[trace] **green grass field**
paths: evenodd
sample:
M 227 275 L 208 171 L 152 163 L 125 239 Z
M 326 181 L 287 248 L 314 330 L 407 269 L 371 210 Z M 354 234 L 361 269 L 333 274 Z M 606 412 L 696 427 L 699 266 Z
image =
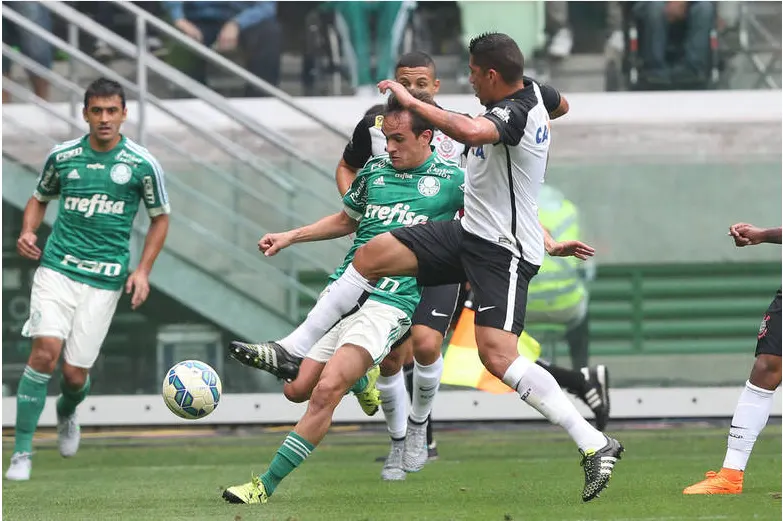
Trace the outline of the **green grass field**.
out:
M 2 509 L 3 521 L 137 521 L 161 520 L 248 521 L 253 520 L 302 521 L 462 520 L 467 521 L 684 521 L 719 520 L 756 521 L 781 520 L 781 428 L 770 425 L 756 445 L 741 497 L 684 497 L 680 490 L 721 464 L 726 442 L 726 429 L 684 427 L 662 430 L 625 430 L 615 432 L 627 448 L 609 488 L 597 500 L 584 505 L 580 498 L 583 476 L 574 447 L 566 437 L 555 430 L 518 428 L 441 431 L 438 435 L 441 458 L 403 482 L 385 483 L 379 478 L 381 464 L 373 460 L 388 449 L 385 435 L 378 432 L 333 432 L 302 466 L 283 482 L 267 505 L 229 505 L 219 497 L 224 487 L 248 481 L 252 472 L 262 471 L 284 437 L 285 431 L 254 435 L 166 439 L 84 439 L 81 452 L 74 459 L 62 460 L 52 442 L 37 443 L 33 479 L 25 483 L 3 482 Z M 4 443 L 3 470 L 9 461 L 11 445 Z

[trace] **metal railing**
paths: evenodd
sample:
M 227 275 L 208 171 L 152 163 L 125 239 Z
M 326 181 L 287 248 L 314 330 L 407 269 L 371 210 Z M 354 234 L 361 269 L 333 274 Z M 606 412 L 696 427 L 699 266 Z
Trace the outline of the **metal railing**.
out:
M 188 37 L 172 26 L 130 2 L 115 0 L 111 0 L 115 5 L 134 15 L 137 23 L 137 42 L 143 42 L 146 34 L 146 24 L 150 25 L 201 56 L 207 60 L 221 67 L 267 93 L 273 96 L 291 108 L 318 123 L 338 137 L 346 141 L 350 138 L 349 134 L 335 126 L 331 122 L 306 108 L 289 95 L 216 52 Z
M 131 94 L 138 98 L 138 122 L 125 124 L 135 128 L 140 141 L 151 140 L 178 156 L 193 162 L 253 200 L 272 209 L 288 220 L 291 226 L 304 224 L 301 215 L 293 209 L 293 198 L 304 195 L 328 207 L 338 207 L 339 201 L 308 183 L 292 178 L 271 162 L 259 157 L 235 142 L 202 127 L 199 123 L 168 107 L 165 103 L 149 92 L 146 72 L 151 71 L 162 76 L 236 122 L 251 135 L 269 142 L 296 162 L 309 168 L 320 177 L 332 181 L 333 173 L 295 149 L 286 136 L 243 114 L 238 114 L 228 100 L 147 52 L 145 42 L 147 23 L 205 58 L 239 76 L 254 86 L 276 96 L 288 106 L 311 118 L 340 138 L 348 139 L 348 135 L 300 106 L 295 100 L 208 48 L 188 38 L 164 22 L 130 4 L 114 2 L 136 16 L 136 38 L 140 45 L 131 43 L 93 21 L 62 2 L 43 2 L 48 9 L 68 22 L 68 43 L 5 5 L 2 16 L 68 54 L 70 62 L 68 79 L 44 67 L 4 44 L 2 50 L 5 57 L 71 95 L 70 117 L 66 117 L 23 87 L 13 82 L 4 82 L 11 94 L 38 107 L 78 131 L 84 126 L 76 117 L 83 89 L 74 82 L 77 62 L 119 83 Z M 299 294 L 315 297 L 311 290 L 298 282 L 297 271 L 307 269 L 328 271 L 332 268 L 318 256 L 306 255 L 294 249 L 286 253 L 292 258 L 285 272 L 249 253 L 219 234 L 186 217 L 173 215 L 172 220 L 179 223 L 223 252 L 231 252 L 231 258 L 256 272 L 264 272 L 266 279 L 290 289 L 288 312 L 290 318 L 297 318 Z M 150 133 L 147 129 L 148 103 L 184 126 L 193 133 L 258 174 L 286 195 L 284 200 L 268 196 L 218 166 L 200 158 L 195 158 L 165 136 Z M 105 42 L 136 61 L 136 82 L 129 80 L 78 49 L 78 38 L 80 29 Z M 170 184 L 189 199 L 197 200 L 238 229 L 258 235 L 264 232 L 263 227 L 216 203 L 181 179 L 169 173 Z M 4 114 L 4 119 L 34 135 L 40 141 L 56 142 L 51 136 Z M 338 243 L 328 247 L 339 248 L 342 255 L 346 245 Z
M 77 85 L 44 67 L 5 44 L 2 44 L 2 53 L 7 58 L 33 73 L 62 88 L 73 93 L 79 93 L 83 90 Z M 65 116 L 47 106 L 46 101 L 36 97 L 23 87 L 7 78 L 10 87 L 9 92 L 27 102 L 35 105 L 45 111 L 50 115 L 68 124 L 79 133 L 83 133 L 83 124 L 75 118 Z M 274 201 L 241 181 L 234 179 L 216 166 L 202 160 L 200 164 L 218 177 L 229 182 L 236 182 L 238 186 L 254 197 L 260 202 L 274 205 Z M 173 174 L 167 172 L 167 178 L 191 196 L 214 208 L 220 213 L 226 213 L 226 209 L 192 188 Z M 268 232 L 264 227 L 252 222 L 234 213 L 227 216 L 231 221 L 255 234 Z M 162 145 L 171 152 L 189 160 L 188 154 L 181 149 L 178 145 L 162 135 L 153 135 L 155 142 Z M 292 249 L 291 254 L 303 261 L 312 261 L 315 266 L 327 272 L 331 267 Z M 287 208 L 281 208 L 281 212 L 293 222 L 301 220 L 297 213 Z M 28 126 L 22 125 L 40 136 L 46 136 Z M 132 121 L 124 124 L 134 127 Z

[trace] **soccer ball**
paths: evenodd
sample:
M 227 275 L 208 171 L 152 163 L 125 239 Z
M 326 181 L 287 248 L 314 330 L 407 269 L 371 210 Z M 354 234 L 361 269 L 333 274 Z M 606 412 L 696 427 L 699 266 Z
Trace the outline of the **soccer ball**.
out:
M 221 382 L 215 370 L 205 363 L 195 360 L 187 360 L 177 364 L 168 371 L 163 381 L 162 392 L 164 401 L 169 409 L 177 416 L 187 419 L 198 419 L 209 415 L 218 405 L 222 390 Z

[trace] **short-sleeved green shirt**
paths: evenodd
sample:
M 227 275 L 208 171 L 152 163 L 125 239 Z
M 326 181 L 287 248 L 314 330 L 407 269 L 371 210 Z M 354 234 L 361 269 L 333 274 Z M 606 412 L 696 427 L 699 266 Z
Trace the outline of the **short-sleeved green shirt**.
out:
M 123 135 L 117 146 L 105 153 L 92 150 L 87 136 L 57 145 L 49 152 L 33 196 L 40 201 L 60 200 L 57 218 L 43 252 L 41 265 L 64 274 L 72 279 L 98 288 L 116 290 L 123 286 L 128 273 L 130 234 L 139 205 L 142 199 L 150 217 L 170 213 L 162 167 L 148 150 Z
M 345 212 L 359 222 L 354 242 L 343 263 L 329 279 L 336 280 L 350 264 L 357 249 L 375 236 L 393 229 L 433 221 L 452 220 L 463 206 L 464 171 L 454 163 L 442 159 L 434 152 L 422 165 L 414 169 L 397 171 L 393 167 L 387 154 L 370 159 L 360 171 L 343 199 Z M 377 283 L 375 292 L 368 298 L 397 307 L 411 317 L 420 299 L 420 291 L 415 277 L 384 277 Z

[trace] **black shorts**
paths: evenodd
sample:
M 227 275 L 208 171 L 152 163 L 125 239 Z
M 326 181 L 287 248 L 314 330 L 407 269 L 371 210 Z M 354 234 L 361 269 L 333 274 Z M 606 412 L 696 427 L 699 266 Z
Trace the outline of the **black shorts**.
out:
M 434 286 L 469 281 L 475 296 L 476 324 L 512 332 L 517 335 L 523 331 L 528 283 L 538 271 L 539 267 L 528 262 L 501 246 L 464 231 L 459 220 L 430 222 L 405 228 L 398 228 L 390 232 L 416 255 L 418 262 L 418 281 L 423 286 Z
M 781 356 L 781 290 L 779 289 L 765 314 L 758 332 L 758 337 L 755 355 L 765 354 Z
M 427 287 L 423 288 L 420 302 L 412 318 L 412 326 L 425 326 L 436 331 L 445 337 L 456 309 L 460 293 L 460 284 Z M 411 329 L 410 328 L 392 347 L 393 350 L 403 344 L 411 335 Z

